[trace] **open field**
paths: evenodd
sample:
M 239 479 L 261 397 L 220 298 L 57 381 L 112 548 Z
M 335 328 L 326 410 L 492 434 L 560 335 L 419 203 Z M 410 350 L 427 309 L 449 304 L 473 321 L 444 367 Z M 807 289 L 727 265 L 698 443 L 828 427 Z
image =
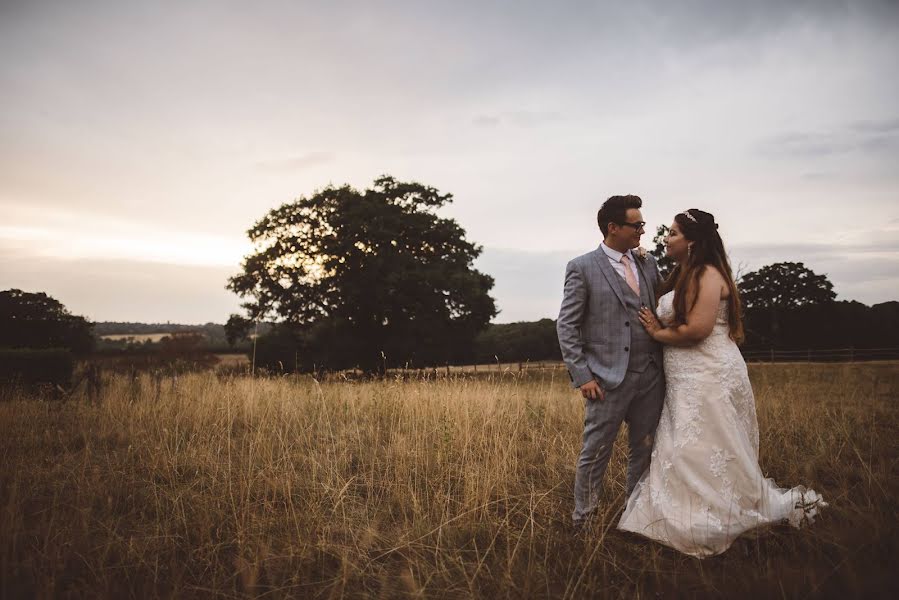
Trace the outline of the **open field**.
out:
M 759 411 L 763 469 L 782 485 L 808 484 L 824 494 L 831 506 L 811 528 L 799 531 L 782 526 L 742 538 L 724 555 L 701 562 L 613 529 L 624 499 L 623 435 L 610 462 L 599 526 L 585 537 L 574 537 L 569 527 L 574 462 L 579 446 L 583 408 L 563 373 L 400 381 L 317 383 L 309 378 L 257 379 L 200 374 L 167 379 L 113 377 L 106 382 L 96 403 L 79 396 L 59 404 L 4 391 L 0 404 L 0 452 L 0 594 L 4 597 L 343 597 L 530 598 L 727 596 L 732 597 L 876 597 L 896 594 L 899 433 L 899 367 L 898 363 L 751 365 Z

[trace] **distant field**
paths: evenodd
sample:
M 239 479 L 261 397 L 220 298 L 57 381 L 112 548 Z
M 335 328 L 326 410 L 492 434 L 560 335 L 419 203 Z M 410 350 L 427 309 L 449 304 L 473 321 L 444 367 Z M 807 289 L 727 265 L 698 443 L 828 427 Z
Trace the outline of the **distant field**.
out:
M 101 339 L 113 341 L 117 341 L 130 340 L 138 343 L 142 343 L 148 341 L 155 343 L 160 341 L 162 338 L 171 336 L 171 333 L 148 333 L 146 334 L 113 334 L 100 336 Z
M 758 405 L 763 471 L 782 485 L 806 484 L 823 493 L 831 505 L 811 528 L 798 531 L 783 526 L 743 537 L 724 555 L 700 561 L 614 530 L 624 499 L 624 434 L 615 445 L 596 527 L 585 537 L 574 537 L 569 524 L 574 469 L 583 423 L 582 400 L 570 389 L 567 377 L 550 370 L 430 379 L 315 382 L 311 377 L 253 378 L 207 372 L 159 379 L 151 374 L 107 377 L 95 403 L 82 394 L 61 404 L 0 389 L 0 598 L 56 597 L 323 598 L 655 598 L 659 597 L 844 598 L 898 597 L 895 557 L 899 554 L 899 410 L 899 363 L 750 365 Z
M 228 354 L 215 354 L 215 356 L 218 360 L 215 367 L 235 367 L 250 366 L 250 360 L 245 353 L 230 353 Z

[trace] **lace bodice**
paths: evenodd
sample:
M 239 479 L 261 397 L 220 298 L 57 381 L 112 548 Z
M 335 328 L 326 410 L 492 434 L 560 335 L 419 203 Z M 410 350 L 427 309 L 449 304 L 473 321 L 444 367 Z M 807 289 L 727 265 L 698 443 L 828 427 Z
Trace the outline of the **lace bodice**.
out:
M 659 300 L 657 312 L 660 319 L 664 325 L 669 326 L 674 322 L 674 310 L 673 306 L 674 290 L 662 296 Z M 716 328 L 720 325 L 728 326 L 728 304 L 725 298 L 719 302 L 716 318 Z
M 724 362 L 727 369 L 745 368 L 742 357 L 737 346 L 729 336 L 728 311 L 728 303 L 723 299 L 718 306 L 715 325 L 710 335 L 695 345 L 684 347 L 664 346 L 664 355 L 666 376 L 683 374 L 688 375 L 703 371 L 708 367 L 714 365 L 716 371 Z M 671 325 L 674 320 L 673 298 L 675 293 L 671 291 L 660 298 L 657 312 L 660 319 L 666 326 Z

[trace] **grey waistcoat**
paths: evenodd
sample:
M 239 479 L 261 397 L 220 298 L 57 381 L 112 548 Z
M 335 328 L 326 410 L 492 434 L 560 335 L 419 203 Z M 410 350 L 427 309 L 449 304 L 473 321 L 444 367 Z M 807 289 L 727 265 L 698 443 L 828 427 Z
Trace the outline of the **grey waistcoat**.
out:
M 627 370 L 640 372 L 644 371 L 649 363 L 655 360 L 655 355 L 658 351 L 658 343 L 654 341 L 640 324 L 638 314 L 641 304 L 648 307 L 652 307 L 655 301 L 649 295 L 647 282 L 641 275 L 640 280 L 640 299 L 622 279 L 621 286 L 623 299 L 628 313 L 631 317 L 631 335 Z

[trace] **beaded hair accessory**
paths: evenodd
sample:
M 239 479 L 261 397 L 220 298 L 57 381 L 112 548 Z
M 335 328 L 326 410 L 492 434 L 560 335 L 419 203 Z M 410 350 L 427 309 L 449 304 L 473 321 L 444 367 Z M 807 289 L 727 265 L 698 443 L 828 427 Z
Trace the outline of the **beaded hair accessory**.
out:
M 685 211 L 681 213 L 681 214 L 685 216 L 693 222 L 693 223 L 698 224 L 698 222 L 696 218 L 692 215 L 691 215 L 689 211 Z
M 690 213 L 688 208 L 688 210 L 681 213 L 679 213 L 683 215 L 686 217 L 695 224 L 699 225 L 698 224 L 698 220 Z M 718 228 L 718 224 L 713 221 L 712 221 L 711 225 L 713 226 L 716 231 Z

